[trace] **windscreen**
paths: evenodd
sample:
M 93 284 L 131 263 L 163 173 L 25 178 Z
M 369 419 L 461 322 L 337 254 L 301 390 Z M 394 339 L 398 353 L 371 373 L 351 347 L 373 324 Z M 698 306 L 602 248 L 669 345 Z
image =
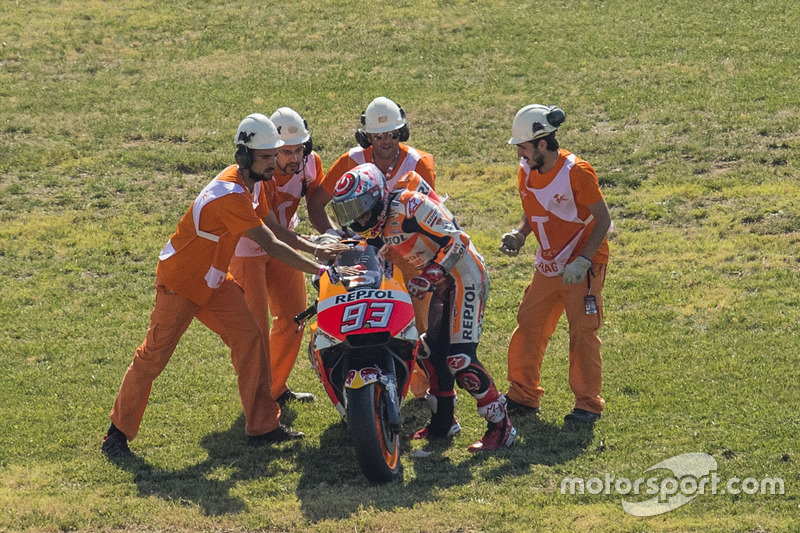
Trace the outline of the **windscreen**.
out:
M 340 253 L 335 262 L 336 267 L 342 266 L 353 267 L 359 271 L 357 275 L 342 276 L 341 280 L 347 291 L 349 291 L 360 288 L 371 288 L 376 289 L 380 288 L 384 269 L 382 263 L 377 256 L 375 246 L 362 244 Z

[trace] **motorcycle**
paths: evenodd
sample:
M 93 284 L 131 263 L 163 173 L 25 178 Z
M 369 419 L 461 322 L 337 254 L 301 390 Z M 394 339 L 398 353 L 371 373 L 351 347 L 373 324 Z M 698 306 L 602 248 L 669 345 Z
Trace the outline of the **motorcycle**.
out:
M 411 374 L 419 348 L 419 335 L 415 325 L 413 306 L 400 270 L 381 257 L 376 248 L 362 241 L 349 243 L 353 247 L 337 255 L 333 267 L 318 280 L 319 296 L 316 303 L 294 318 L 301 327 L 316 314 L 316 322 L 310 326 L 309 358 L 328 396 L 350 431 L 357 461 L 362 472 L 370 481 L 380 483 L 392 481 L 401 475 L 402 467 L 400 457 L 401 407 L 409 386 Z M 341 276 L 337 272 L 349 272 Z

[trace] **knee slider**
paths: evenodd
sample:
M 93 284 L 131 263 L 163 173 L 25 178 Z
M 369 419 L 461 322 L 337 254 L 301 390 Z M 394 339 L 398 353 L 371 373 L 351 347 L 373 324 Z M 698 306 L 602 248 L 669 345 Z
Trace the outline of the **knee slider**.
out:
M 460 388 L 464 389 L 472 395 L 480 395 L 488 390 L 491 384 L 491 381 L 485 371 L 480 367 L 471 363 L 471 359 L 469 355 L 461 353 L 453 355 L 447 357 L 447 364 L 450 371 L 453 375 Z
M 485 372 L 481 372 L 477 367 L 471 366 L 468 368 L 460 371 L 455 374 L 455 378 L 460 388 L 464 389 L 472 395 L 478 397 L 484 394 L 489 389 L 491 382 Z

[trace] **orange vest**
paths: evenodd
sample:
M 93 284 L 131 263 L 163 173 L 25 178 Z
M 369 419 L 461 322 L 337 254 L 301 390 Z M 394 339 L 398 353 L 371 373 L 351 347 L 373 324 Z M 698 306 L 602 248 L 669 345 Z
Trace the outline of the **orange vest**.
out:
M 435 175 L 433 159 L 432 155 L 402 143 L 399 144 L 400 153 L 396 165 L 385 177 L 390 190 L 394 190 L 401 176 L 410 171 L 417 171 L 429 185 L 435 189 Z M 372 147 L 364 149 L 359 146 L 351 149 L 340 157 L 328 171 L 321 185 L 332 197 L 336 182 L 343 174 L 361 164 L 373 161 L 372 154 Z
M 239 177 L 238 165 L 231 165 L 214 178 L 201 192 L 179 222 L 177 229 L 160 253 L 156 273 L 158 280 L 168 288 L 200 305 L 206 304 L 214 289 L 219 288 L 229 275 L 228 266 L 241 233 L 263 224 L 261 218 L 268 214 L 266 203 L 254 210 L 254 196 L 264 195 L 258 181 L 252 196 Z
M 307 197 L 318 188 L 323 177 L 321 160 L 317 152 L 312 152 L 303 168 L 293 175 L 275 173 L 274 178 L 266 182 L 259 182 L 263 184 L 264 194 L 261 201 L 266 202 L 269 211 L 275 213 L 279 223 L 290 230 L 294 230 L 299 223 L 299 218 L 296 213 L 303 195 Z M 235 252 L 235 257 L 254 257 L 267 255 L 258 244 L 243 235 L 237 245 Z M 254 203 L 254 209 L 258 204 L 258 199 Z
M 562 274 L 565 266 L 581 252 L 596 222 L 587 207 L 603 199 L 595 172 L 587 162 L 561 148 L 555 166 L 545 174 L 530 170 L 526 160 L 521 159 L 518 183 L 523 208 L 529 223 L 539 243 L 535 263 L 536 268 L 544 275 L 555 276 Z M 608 260 L 608 245 L 605 239 L 591 262 L 605 264 Z

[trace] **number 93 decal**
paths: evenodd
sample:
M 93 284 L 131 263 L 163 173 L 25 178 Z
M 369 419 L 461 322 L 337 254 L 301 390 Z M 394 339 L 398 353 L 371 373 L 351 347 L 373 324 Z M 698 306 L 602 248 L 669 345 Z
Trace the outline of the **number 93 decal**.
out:
M 387 328 L 395 304 L 391 302 L 365 302 L 361 301 L 347 306 L 343 311 L 340 330 L 342 334 L 345 334 L 362 329 L 377 328 Z

